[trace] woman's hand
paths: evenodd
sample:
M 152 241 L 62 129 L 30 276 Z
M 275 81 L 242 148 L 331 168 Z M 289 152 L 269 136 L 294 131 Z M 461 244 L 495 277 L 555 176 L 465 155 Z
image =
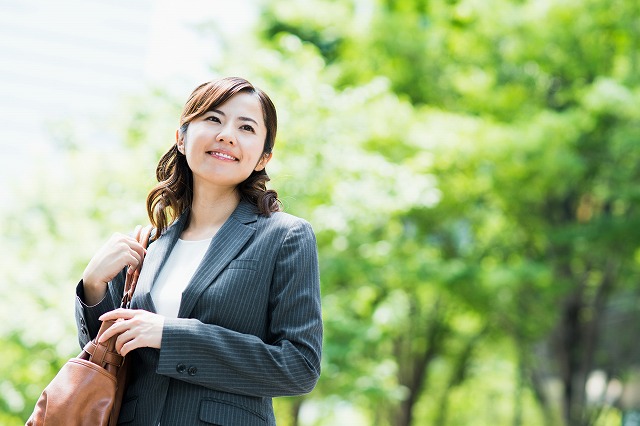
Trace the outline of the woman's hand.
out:
M 85 269 L 82 276 L 85 292 L 86 304 L 93 305 L 100 301 L 106 292 L 106 286 L 124 267 L 129 266 L 127 273 L 131 274 L 138 268 L 144 256 L 145 250 L 136 239 L 120 233 L 116 233 L 97 251 Z
M 124 309 L 120 308 L 104 314 L 99 318 L 102 321 L 116 321 L 113 325 L 104 332 L 99 339 L 99 343 L 103 343 L 113 336 L 118 335 L 115 348 L 117 352 L 124 356 L 132 350 L 143 347 L 148 347 L 160 349 L 164 324 L 164 317 L 160 315 L 144 310 Z

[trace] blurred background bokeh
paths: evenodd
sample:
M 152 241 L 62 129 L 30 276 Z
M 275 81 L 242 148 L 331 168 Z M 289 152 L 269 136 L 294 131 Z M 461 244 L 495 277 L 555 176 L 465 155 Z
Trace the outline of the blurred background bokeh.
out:
M 90 256 L 114 231 L 127 232 L 146 220 L 145 201 L 159 156 L 173 143 L 180 107 L 195 85 L 222 75 L 244 76 L 271 95 L 279 111 L 279 133 L 269 173 L 287 211 L 310 220 L 317 234 L 321 264 L 325 340 L 322 375 L 316 390 L 304 397 L 275 399 L 279 426 L 463 426 L 579 426 L 640 425 L 640 286 L 640 3 L 636 0 L 134 0 L 0 0 L 0 347 L 0 425 L 23 425 L 40 393 L 62 364 L 79 351 L 73 317 L 74 288 Z

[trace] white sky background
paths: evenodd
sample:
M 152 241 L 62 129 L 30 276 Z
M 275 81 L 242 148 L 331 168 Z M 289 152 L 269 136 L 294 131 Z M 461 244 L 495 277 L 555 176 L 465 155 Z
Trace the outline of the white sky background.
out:
M 101 120 L 111 121 L 120 100 L 124 97 L 142 93 L 151 85 L 162 86 L 174 93 L 187 95 L 198 83 L 211 79 L 208 65 L 215 59 L 216 41 L 212 33 L 204 36 L 194 30 L 199 23 L 211 22 L 221 31 L 234 33 L 246 30 L 258 16 L 251 0 L 0 0 L 0 129 L 0 203 L 5 204 L 10 194 L 10 187 L 29 177 L 29 168 L 35 156 L 54 155 L 50 128 L 60 122 L 69 121 L 80 130 L 86 139 L 95 141 L 97 137 L 112 144 L 114 136 L 92 134 Z

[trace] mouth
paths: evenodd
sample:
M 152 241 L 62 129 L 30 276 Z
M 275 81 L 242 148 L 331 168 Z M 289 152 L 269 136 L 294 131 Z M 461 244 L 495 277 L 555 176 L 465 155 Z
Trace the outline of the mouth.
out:
M 239 161 L 237 158 L 229 154 L 223 152 L 217 151 L 208 151 L 207 154 L 213 157 L 221 160 L 230 161 Z

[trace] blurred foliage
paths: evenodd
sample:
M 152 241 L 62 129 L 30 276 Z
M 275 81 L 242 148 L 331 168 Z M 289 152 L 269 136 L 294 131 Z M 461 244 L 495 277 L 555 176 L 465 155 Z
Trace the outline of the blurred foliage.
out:
M 281 128 L 269 172 L 287 211 L 311 220 L 318 237 L 326 334 L 322 377 L 315 391 L 306 397 L 276 399 L 275 406 L 282 425 L 618 425 L 623 410 L 640 406 L 635 390 L 640 349 L 633 328 L 640 316 L 637 282 L 640 258 L 639 172 L 640 103 L 638 2 L 630 0 L 324 0 L 264 1 L 255 37 L 219 37 L 225 52 L 225 63 L 212 65 L 212 75 L 243 75 L 267 90 L 278 107 Z M 181 100 L 157 90 L 135 101 L 119 119 L 124 144 L 98 152 L 78 142 L 63 144 L 53 170 L 44 163 L 35 181 L 21 183 L 16 201 L 0 223 L 7 256 L 0 296 L 15 302 L 0 316 L 1 355 L 18 361 L 0 377 L 0 421 L 16 425 L 27 416 L 40 391 L 66 357 L 75 354 L 72 305 L 73 285 L 93 251 L 113 231 L 125 231 L 144 221 L 144 198 L 158 157 L 172 142 Z

